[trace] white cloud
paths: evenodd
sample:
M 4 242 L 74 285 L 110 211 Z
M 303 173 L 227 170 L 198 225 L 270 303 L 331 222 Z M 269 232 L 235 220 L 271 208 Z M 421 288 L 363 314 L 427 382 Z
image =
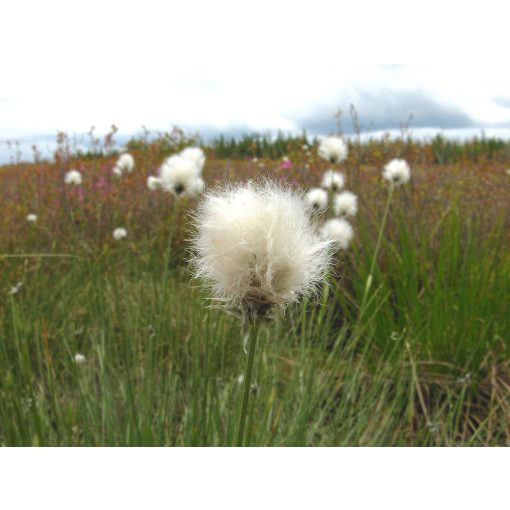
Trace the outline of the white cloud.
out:
M 394 30 L 382 23 L 387 11 L 395 12 L 394 2 L 375 3 L 359 2 L 347 10 L 338 3 L 321 0 L 305 3 L 270 2 L 265 0 L 254 3 L 221 1 L 161 2 L 151 1 L 118 3 L 93 0 L 86 2 L 41 2 L 18 0 L 3 7 L 4 28 L 0 33 L 0 45 L 5 49 L 2 65 L 4 70 L 0 99 L 0 139 L 50 133 L 60 130 L 84 132 L 93 124 L 103 133 L 114 122 L 125 133 L 134 132 L 143 124 L 152 129 L 167 129 L 174 125 L 225 130 L 235 127 L 257 130 L 299 130 L 301 119 L 312 117 L 318 112 L 331 111 L 331 118 L 338 105 L 353 102 L 361 109 L 365 92 L 393 94 L 395 103 L 401 93 L 421 94 L 450 110 L 461 111 L 481 124 L 510 123 L 510 109 L 493 99 L 506 95 L 510 87 L 510 69 L 506 66 L 473 65 L 477 43 L 466 39 L 463 44 L 474 52 L 467 64 L 394 66 L 361 65 L 370 57 L 390 57 L 390 51 L 415 49 L 409 42 L 425 34 L 420 24 L 402 24 Z M 430 4 L 431 13 L 420 13 L 420 22 L 433 20 L 435 25 L 418 56 L 425 55 L 435 43 L 434 34 L 446 27 L 446 21 L 435 16 Z M 481 22 L 484 14 L 466 7 L 463 18 Z M 493 15 L 491 33 L 495 38 L 505 24 Z M 435 44 L 448 56 L 458 50 L 443 40 Z M 410 14 L 408 6 L 402 12 Z

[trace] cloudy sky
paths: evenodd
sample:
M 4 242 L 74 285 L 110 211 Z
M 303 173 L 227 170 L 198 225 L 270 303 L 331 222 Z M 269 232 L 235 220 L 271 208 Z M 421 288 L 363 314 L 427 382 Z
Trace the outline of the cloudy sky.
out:
M 0 158 L 6 159 L 5 139 L 49 146 L 57 130 L 84 134 L 93 125 L 101 134 L 114 122 L 125 136 L 139 131 L 142 124 L 153 130 L 167 130 L 175 125 L 211 136 L 220 132 L 231 133 L 279 130 L 294 132 L 306 129 L 311 134 L 326 134 L 335 128 L 334 115 L 338 108 L 347 111 L 354 103 L 366 131 L 395 130 L 413 114 L 412 128 L 417 137 L 441 131 L 456 136 L 484 132 L 510 138 L 510 66 L 487 62 L 487 46 L 506 47 L 506 17 L 491 8 L 491 0 L 484 4 L 486 9 L 464 7 L 462 23 L 451 23 L 459 11 L 448 11 L 448 4 L 432 2 L 421 12 L 411 9 L 410 2 L 358 2 L 347 11 L 338 1 L 281 2 L 261 0 L 257 2 L 203 1 L 83 2 L 17 0 L 3 6 L 0 40 L 3 73 L 0 82 Z M 371 60 L 385 60 L 392 57 L 415 58 L 429 62 L 421 64 L 374 64 Z M 347 134 L 352 127 L 346 117 L 343 127 Z M 443 64 L 435 57 L 439 54 L 449 63 Z

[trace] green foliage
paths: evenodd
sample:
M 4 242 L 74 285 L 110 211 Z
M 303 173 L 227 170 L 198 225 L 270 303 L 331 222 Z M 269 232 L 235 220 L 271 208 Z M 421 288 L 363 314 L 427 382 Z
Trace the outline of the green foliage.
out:
M 504 385 L 508 378 L 510 326 L 508 315 L 510 260 L 500 224 L 483 235 L 475 223 L 465 221 L 454 208 L 444 213 L 433 229 L 411 224 L 402 196 L 397 196 L 389 217 L 365 314 L 359 311 L 374 248 L 378 218 L 361 217 L 359 224 L 359 242 L 338 260 L 339 277 L 332 278 L 318 298 L 260 328 L 253 375 L 257 391 L 249 397 L 246 445 L 439 445 L 502 444 L 508 440 L 509 397 Z M 7 274 L 15 274 L 25 283 L 15 295 L 2 294 L 0 304 L 0 444 L 7 445 L 230 445 L 234 443 L 242 386 L 238 381 L 246 363 L 237 319 L 211 306 L 177 259 L 165 271 L 161 244 L 143 238 L 106 246 L 100 251 L 78 250 L 68 258 L 21 257 L 2 260 L 1 288 L 8 289 Z M 79 365 L 73 361 L 75 353 L 85 354 L 87 362 Z
M 257 157 L 258 158 L 263 157 L 273 159 L 279 159 L 293 152 L 301 151 L 304 144 L 308 144 L 306 132 L 299 136 L 286 135 L 279 131 L 274 138 L 269 135 L 251 134 L 243 135 L 237 138 L 232 137 L 227 138 L 222 134 L 210 143 L 210 146 L 218 158 L 238 158 L 240 159 Z
M 499 139 L 491 138 L 486 138 L 483 134 L 480 138 L 476 136 L 469 140 L 459 141 L 447 139 L 442 135 L 438 134 L 431 140 L 431 144 L 435 157 L 436 163 L 441 164 L 448 164 L 460 162 L 467 158 L 473 160 L 479 159 L 494 160 L 508 160 L 510 153 L 510 142 Z
M 461 144 L 437 138 L 433 143 L 386 139 L 350 142 L 350 156 L 344 165 L 348 186 L 360 196 L 360 211 L 354 222 L 356 238 L 350 251 L 339 253 L 335 270 L 317 298 L 264 325 L 259 331 L 253 377 L 257 389 L 248 401 L 245 445 L 503 445 L 510 441 L 510 308 L 510 265 L 507 206 L 509 181 L 503 164 L 476 164 L 503 158 L 508 144 L 484 138 Z M 146 180 L 166 156 L 200 140 L 176 130 L 153 137 L 148 132 L 128 144 L 136 159 L 136 170 L 118 179 L 110 174 L 115 159 L 98 157 L 106 150 L 116 153 L 112 137 L 101 141 L 90 135 L 95 148 L 91 157 L 74 157 L 73 142 L 60 133 L 55 164 L 43 162 L 6 166 L 0 172 L 3 213 L 0 217 L 0 445 L 233 445 L 243 387 L 238 380 L 246 365 L 238 319 L 216 308 L 186 270 L 187 243 L 195 201 L 183 199 L 176 206 L 168 193 L 147 191 Z M 255 135 L 237 139 L 218 138 L 208 150 L 204 177 L 209 185 L 263 175 L 304 187 L 316 185 L 328 164 L 302 148 L 306 138 L 280 135 L 277 139 Z M 386 196 L 379 170 L 392 157 L 406 157 L 414 170 L 411 184 L 396 191 L 378 250 L 376 246 Z M 265 161 L 262 167 L 238 158 L 279 158 L 288 154 L 295 164 L 285 171 Z M 77 165 L 85 177 L 81 188 L 63 188 L 63 172 Z M 118 243 L 111 238 L 114 227 L 126 227 L 129 237 Z M 85 354 L 87 362 L 79 365 L 74 362 L 75 353 Z M 27 213 L 37 213 L 37 224 L 26 222 Z M 435 165 L 439 161 L 458 161 L 458 165 Z M 18 293 L 9 289 L 22 280 Z
M 127 151 L 138 153 L 145 155 L 150 151 L 156 150 L 161 157 L 166 157 L 185 148 L 186 146 L 200 144 L 200 138 L 198 134 L 187 134 L 181 128 L 174 127 L 171 132 L 163 132 L 152 134 L 145 128 L 142 135 L 133 137 L 125 144 Z

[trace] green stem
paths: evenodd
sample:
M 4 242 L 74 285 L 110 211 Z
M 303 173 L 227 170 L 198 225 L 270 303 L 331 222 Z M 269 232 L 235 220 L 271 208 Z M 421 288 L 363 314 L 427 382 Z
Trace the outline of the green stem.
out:
M 178 198 L 174 197 L 171 215 L 169 219 L 169 227 L 166 251 L 164 257 L 164 266 L 162 276 L 161 286 L 159 298 L 158 323 L 156 330 L 160 338 L 163 334 L 166 321 L 163 320 L 164 312 L 167 303 L 169 282 L 169 267 L 172 249 L 172 241 L 175 228 L 178 205 Z M 174 339 L 176 335 L 172 335 L 172 339 Z
M 386 225 L 394 190 L 394 185 L 390 185 L 388 194 L 388 198 L 379 231 L 376 245 L 371 262 L 369 274 L 366 283 L 361 307 L 360 308 L 360 317 L 363 315 L 366 302 L 373 279 L 373 275 L 377 258 L 381 243 L 384 230 Z
M 236 446 L 243 446 L 245 423 L 246 419 L 249 395 L 251 385 L 251 381 L 254 357 L 257 338 L 257 330 L 255 325 L 250 327 L 249 338 L 249 350 L 244 379 L 244 385 L 241 410 L 236 440 Z
M 327 219 L 331 219 L 334 218 L 333 204 L 334 198 L 334 193 L 332 189 L 330 188 L 329 187 L 327 191 L 328 195 L 328 204 L 327 215 Z
M 170 260 L 172 248 L 172 243 L 176 220 L 178 204 L 178 198 L 174 196 L 172 211 L 169 223 L 169 228 L 167 245 L 164 262 L 164 268 L 162 280 L 163 294 L 163 299 L 167 293 L 165 291 L 168 278 Z

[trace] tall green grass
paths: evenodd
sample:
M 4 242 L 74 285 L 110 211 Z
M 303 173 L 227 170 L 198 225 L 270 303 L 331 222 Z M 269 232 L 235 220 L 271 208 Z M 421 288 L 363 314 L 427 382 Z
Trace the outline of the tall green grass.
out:
M 465 217 L 453 205 L 443 211 L 435 223 L 421 222 L 400 192 L 392 205 L 376 263 L 366 307 L 360 313 L 380 220 L 365 207 L 356 223 L 357 239 L 349 253 L 340 253 L 334 271 L 318 297 L 264 325 L 259 332 L 244 444 L 255 446 L 414 445 L 500 445 L 510 441 L 509 355 L 510 327 L 508 299 L 510 288 L 510 256 L 503 223 L 487 226 Z M 242 388 L 240 378 L 246 362 L 237 318 L 211 306 L 198 281 L 192 280 L 179 252 L 173 252 L 165 269 L 165 242 L 139 237 L 91 250 L 78 244 L 71 257 L 20 257 L 0 259 L 0 443 L 4 445 L 234 445 Z M 13 275 L 24 282 L 18 293 L 8 295 Z M 86 356 L 86 364 L 76 364 L 73 357 L 79 352 Z

